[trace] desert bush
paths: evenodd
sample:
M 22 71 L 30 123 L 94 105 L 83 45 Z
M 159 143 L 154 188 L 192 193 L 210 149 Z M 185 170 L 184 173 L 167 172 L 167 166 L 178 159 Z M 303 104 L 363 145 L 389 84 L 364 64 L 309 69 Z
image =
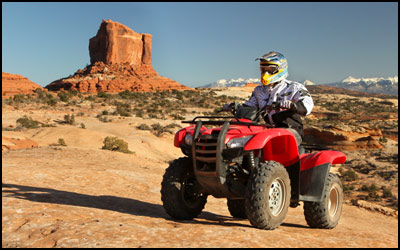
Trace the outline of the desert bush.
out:
M 343 180 L 346 181 L 354 181 L 358 179 L 358 176 L 355 171 L 351 170 L 349 170 L 345 171 L 343 168 L 339 168 L 339 173 L 340 173 Z
M 391 191 L 387 188 L 384 186 L 382 187 L 383 193 L 382 197 L 385 198 L 391 198 L 393 195 Z
M 121 152 L 126 153 L 134 153 L 128 149 L 128 143 L 116 137 L 106 137 L 103 142 L 104 145 L 103 145 L 102 149 L 108 150 Z
M 27 99 L 26 99 L 24 94 L 17 94 L 15 95 L 14 95 L 12 99 L 14 103 L 26 103 L 27 101 Z
M 123 99 L 133 99 L 135 96 L 131 91 L 127 90 L 120 92 L 117 94 Z
M 25 114 L 24 116 L 18 119 L 17 120 L 16 122 L 20 124 L 20 126 L 24 127 L 25 128 L 38 128 L 39 126 L 39 122 L 34 120 L 30 117 L 27 117 Z
M 172 129 L 177 128 L 181 128 L 183 127 L 178 124 L 174 123 L 173 123 L 171 124 L 170 124 L 166 126 L 165 127 L 165 128 L 170 129 L 171 128 Z
M 86 124 L 82 123 L 80 125 L 82 129 L 86 129 L 85 125 Z
M 168 133 L 172 134 L 174 132 L 170 131 L 170 128 L 175 127 L 174 126 L 173 124 L 172 127 L 171 126 L 171 124 L 166 126 L 163 126 L 158 123 L 154 124 L 151 125 L 151 126 L 153 130 L 153 134 L 154 134 L 158 137 L 159 137 L 164 133 Z
M 355 190 L 355 186 L 353 185 L 349 185 L 343 184 L 343 191 L 347 193 L 348 193 Z
M 135 108 L 133 111 L 135 112 L 136 117 L 143 117 L 144 114 L 142 110 L 140 109 Z
M 87 96 L 83 99 L 91 102 L 92 102 L 96 100 L 96 98 L 92 95 L 88 95 L 90 96 Z
M 110 118 L 105 117 L 107 116 L 98 115 L 97 118 L 101 121 L 105 123 L 110 122 L 112 122 L 112 119 Z
M 113 96 L 111 94 L 107 94 L 107 93 L 101 91 L 97 93 L 97 97 L 107 99 L 111 98 Z
M 388 143 L 387 142 L 387 138 L 385 137 L 380 137 L 379 139 L 379 143 L 382 144 Z
M 46 105 L 47 104 L 51 106 L 56 106 L 57 102 L 57 100 L 51 95 L 49 95 L 46 101 Z
M 76 124 L 75 123 L 75 118 L 74 114 L 71 115 L 67 114 L 69 115 L 65 115 L 64 118 L 65 123 L 72 125 Z
M 68 102 L 72 95 L 71 93 L 68 93 L 64 91 L 59 91 L 57 95 L 59 99 L 63 102 Z
M 179 114 L 170 114 L 173 119 L 176 120 L 183 120 L 186 118 L 184 117 Z
M 136 128 L 140 130 L 146 130 L 151 131 L 152 130 L 151 127 L 150 127 L 146 124 L 141 124 L 136 127 Z
M 116 107 L 116 112 L 115 110 L 114 114 L 119 114 L 120 116 L 124 116 L 128 117 L 131 116 L 131 112 L 132 112 L 130 104 L 126 103 L 117 102 L 115 103 Z
M 59 138 L 58 141 L 58 145 L 63 146 L 67 146 L 64 139 L 63 138 Z

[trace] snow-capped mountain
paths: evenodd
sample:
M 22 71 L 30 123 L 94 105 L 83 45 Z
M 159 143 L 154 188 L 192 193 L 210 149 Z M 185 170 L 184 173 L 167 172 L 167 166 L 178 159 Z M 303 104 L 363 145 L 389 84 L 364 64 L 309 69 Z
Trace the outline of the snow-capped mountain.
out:
M 230 80 L 222 79 L 203 86 L 200 86 L 200 88 L 211 88 L 218 87 L 216 88 L 231 87 L 241 87 L 245 85 L 247 84 L 245 83 L 260 83 L 260 79 L 258 78 L 250 78 L 246 79 L 242 78 L 237 78 L 239 79 L 232 79 Z
M 325 84 L 328 86 L 343 88 L 358 91 L 373 93 L 385 94 L 398 95 L 398 76 L 385 78 L 381 77 L 373 78 L 356 78 L 349 76 L 342 81 L 333 83 Z
M 313 82 L 308 80 L 305 80 L 303 83 L 303 85 L 307 86 L 312 85 L 317 85 Z
M 347 89 L 364 92 L 372 93 L 385 94 L 398 95 L 398 78 L 397 76 L 385 78 L 384 77 L 368 78 L 355 78 L 350 76 L 339 82 L 324 84 L 320 84 L 323 85 L 330 86 Z M 246 79 L 242 78 L 232 79 L 230 80 L 222 79 L 200 87 L 201 88 L 210 88 L 237 87 L 241 87 L 249 83 L 255 83 L 260 84 L 259 78 L 250 78 Z M 315 85 L 321 85 L 307 80 L 301 83 L 306 86 Z

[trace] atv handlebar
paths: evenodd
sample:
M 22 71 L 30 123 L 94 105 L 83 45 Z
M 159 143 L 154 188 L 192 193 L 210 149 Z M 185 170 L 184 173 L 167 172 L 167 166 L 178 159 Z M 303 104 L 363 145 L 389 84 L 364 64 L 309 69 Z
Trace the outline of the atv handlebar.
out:
M 252 122 L 247 122 L 241 121 L 238 119 L 232 116 L 198 116 L 193 119 L 194 120 L 188 121 L 182 121 L 182 123 L 196 124 L 198 121 L 195 120 L 202 118 L 213 119 L 213 118 L 218 119 L 233 119 L 237 121 L 230 120 L 232 121 L 228 122 L 232 125 L 236 125 L 253 126 L 258 126 L 269 127 L 267 128 L 274 127 L 268 124 L 263 124 Z M 202 124 L 209 125 L 222 125 L 227 121 L 225 120 L 205 120 L 207 121 L 202 121 L 201 120 Z

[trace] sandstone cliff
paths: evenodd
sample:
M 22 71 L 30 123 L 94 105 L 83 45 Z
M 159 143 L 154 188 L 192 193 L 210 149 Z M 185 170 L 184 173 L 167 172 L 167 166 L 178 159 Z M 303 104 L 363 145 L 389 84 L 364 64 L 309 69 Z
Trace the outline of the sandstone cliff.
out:
M 53 91 L 57 91 L 62 89 L 69 90 L 76 90 L 82 92 L 118 92 L 126 90 L 135 91 L 151 91 L 177 89 L 191 89 L 168 78 L 159 76 L 157 72 L 153 69 L 151 57 L 152 43 L 151 44 L 152 35 L 148 34 L 140 34 L 135 32 L 128 27 L 119 23 L 108 20 L 103 20 L 95 37 L 89 39 L 89 51 L 91 64 L 83 69 L 79 69 L 73 76 L 57 80 L 49 84 L 46 88 Z
M 26 77 L 20 75 L 2 72 L 2 96 L 5 97 L 10 95 L 19 94 L 29 94 L 31 93 L 38 88 L 43 89 L 41 86 L 31 81 Z

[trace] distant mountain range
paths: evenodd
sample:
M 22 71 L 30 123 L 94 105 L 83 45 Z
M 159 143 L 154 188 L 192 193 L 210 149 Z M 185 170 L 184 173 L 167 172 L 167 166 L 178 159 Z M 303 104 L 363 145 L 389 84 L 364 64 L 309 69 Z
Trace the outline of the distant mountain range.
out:
M 351 90 L 365 92 L 379 94 L 383 94 L 398 95 L 398 76 L 386 78 L 381 77 L 379 78 L 355 78 L 350 76 L 341 82 L 339 82 L 326 84 L 327 86 L 331 86 L 341 88 L 349 89 Z
M 340 82 L 338 82 L 323 84 L 317 84 L 307 80 L 300 82 L 306 86 L 315 85 L 322 85 L 329 86 L 357 91 L 370 93 L 383 94 L 398 95 L 398 76 L 393 77 L 383 78 L 384 77 L 376 78 L 355 78 L 350 76 Z M 259 78 L 250 78 L 246 79 L 242 78 L 228 80 L 222 79 L 217 81 L 200 87 L 201 88 L 212 88 L 235 87 L 241 87 L 249 83 L 260 83 Z

